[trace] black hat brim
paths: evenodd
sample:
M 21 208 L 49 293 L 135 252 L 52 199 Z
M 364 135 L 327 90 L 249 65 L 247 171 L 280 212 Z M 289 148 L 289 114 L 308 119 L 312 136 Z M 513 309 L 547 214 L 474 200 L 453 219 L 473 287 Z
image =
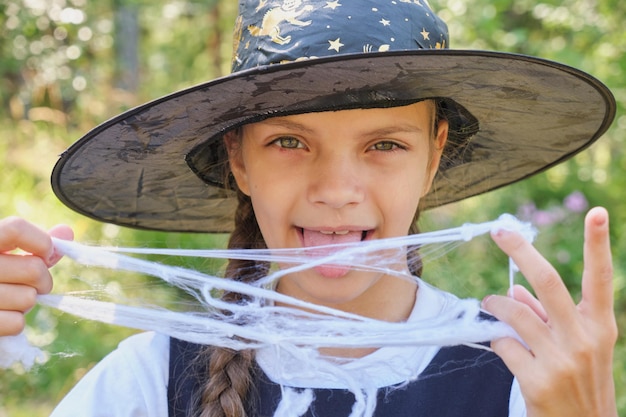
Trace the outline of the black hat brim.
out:
M 188 165 L 188 155 L 219 140 L 222 133 L 241 124 L 277 115 L 364 107 L 387 106 L 430 98 L 450 98 L 468 111 L 479 121 L 479 130 L 470 138 L 466 147 L 437 174 L 431 192 L 421 201 L 424 208 L 436 207 L 495 189 L 534 175 L 567 159 L 589 146 L 607 130 L 615 115 L 615 100 L 606 86 L 588 74 L 568 66 L 537 58 L 507 53 L 460 50 L 417 50 L 348 55 L 253 68 L 177 92 L 130 110 L 96 127 L 62 154 L 52 173 L 53 190 L 63 203 L 82 214 L 101 221 L 142 229 L 189 232 L 228 232 L 232 230 L 236 200 L 233 192 L 202 180 Z

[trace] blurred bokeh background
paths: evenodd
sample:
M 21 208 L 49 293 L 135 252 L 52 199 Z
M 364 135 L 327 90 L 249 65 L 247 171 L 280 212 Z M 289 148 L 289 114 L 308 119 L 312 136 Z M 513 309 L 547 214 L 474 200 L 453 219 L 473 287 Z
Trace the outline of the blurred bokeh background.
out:
M 48 177 L 59 154 L 89 129 L 122 111 L 175 90 L 227 74 L 230 68 L 231 32 L 238 3 L 233 0 L 181 1 L 151 0 L 0 0 L 0 218 L 16 214 L 47 228 L 61 222 L 72 225 L 79 241 L 103 245 L 165 246 L 190 248 L 223 246 L 226 237 L 159 233 L 130 230 L 91 221 L 62 206 L 51 192 Z M 615 370 L 620 416 L 626 416 L 626 271 L 626 235 L 626 182 L 623 138 L 626 127 L 626 30 L 626 2 L 615 0 L 432 0 L 432 6 L 449 24 L 453 48 L 499 50 L 550 58 L 582 69 L 598 77 L 612 89 L 618 101 L 617 119 L 603 139 L 570 161 L 520 184 L 425 213 L 422 219 L 423 231 L 489 220 L 507 211 L 534 223 L 540 232 L 536 245 L 557 266 L 575 298 L 579 297 L 582 266 L 582 220 L 587 207 L 602 205 L 610 210 L 616 280 L 616 312 L 622 333 L 616 351 Z M 36 308 L 29 316 L 28 331 L 30 339 L 50 353 L 48 361 L 27 372 L 18 367 L 0 371 L 0 417 L 44 417 L 86 371 L 133 331 L 81 320 L 44 308 Z M 487 238 L 476 244 L 460 246 L 426 267 L 425 279 L 463 296 L 482 297 L 488 293 L 507 291 L 507 261 Z M 88 287 L 127 298 L 140 297 L 147 292 L 176 293 L 140 276 L 130 285 L 118 274 L 85 269 L 63 260 L 53 271 L 56 279 L 55 291 L 62 293 Z M 208 262 L 185 259 L 183 265 L 197 268 L 209 268 Z

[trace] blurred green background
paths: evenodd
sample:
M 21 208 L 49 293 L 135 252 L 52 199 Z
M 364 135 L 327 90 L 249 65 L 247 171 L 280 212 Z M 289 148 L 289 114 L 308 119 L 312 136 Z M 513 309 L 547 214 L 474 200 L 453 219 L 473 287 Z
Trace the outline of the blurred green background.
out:
M 142 232 L 96 223 L 72 212 L 58 202 L 50 190 L 49 175 L 59 153 L 92 127 L 125 109 L 184 87 L 229 73 L 232 30 L 237 2 L 220 0 L 202 2 L 153 0 L 0 0 L 0 154 L 2 178 L 0 189 L 0 217 L 19 215 L 46 228 L 61 222 L 72 225 L 79 241 L 98 244 L 197 248 L 223 245 L 226 237 Z M 488 220 L 508 211 L 536 224 L 540 232 L 536 244 L 558 268 L 575 297 L 579 297 L 582 266 L 582 219 L 587 206 L 602 205 L 610 209 L 616 281 L 616 312 L 622 335 L 618 343 L 614 367 L 620 415 L 626 417 L 626 295 L 626 259 L 620 256 L 626 247 L 624 198 L 626 157 L 622 144 L 625 127 L 626 80 L 626 3 L 619 0 L 550 0 L 541 2 L 526 0 L 432 0 L 432 5 L 450 26 L 452 47 L 510 51 L 553 59 L 586 70 L 608 84 L 618 100 L 617 120 L 602 140 L 567 163 L 508 188 L 423 214 L 423 231 Z M 26 373 L 18 367 L 0 371 L 0 417 L 45 416 L 85 372 L 133 331 L 81 320 L 44 308 L 36 308 L 29 316 L 28 330 L 31 340 L 51 354 L 47 362 Z M 507 284 L 507 261 L 487 238 L 474 244 L 464 245 L 426 266 L 425 279 L 464 296 L 481 297 L 490 292 L 505 292 Z M 74 291 L 87 286 L 132 298 L 150 292 L 176 295 L 174 291 L 142 277 L 130 278 L 77 267 L 65 260 L 53 269 L 56 292 Z M 213 269 L 206 261 L 180 260 L 189 267 Z

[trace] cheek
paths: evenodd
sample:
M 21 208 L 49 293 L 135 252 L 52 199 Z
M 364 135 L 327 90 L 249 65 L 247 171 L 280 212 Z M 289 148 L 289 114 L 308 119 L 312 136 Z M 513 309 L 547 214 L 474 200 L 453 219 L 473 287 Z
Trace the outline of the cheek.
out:
M 275 220 L 276 208 L 270 205 L 266 201 L 254 198 L 254 191 L 252 194 L 252 204 L 256 220 L 266 245 L 269 248 L 275 248 L 279 247 L 280 243 L 277 239 L 278 228 Z
M 287 247 L 287 243 L 286 239 L 291 228 L 292 208 L 295 197 L 294 191 L 289 189 L 289 185 L 283 181 L 281 182 L 271 174 L 272 170 L 264 170 L 264 173 L 259 173 L 259 175 L 250 176 L 250 196 L 256 219 L 267 246 L 270 248 Z
M 416 213 L 418 209 L 420 198 L 420 194 L 416 192 L 409 193 L 405 193 L 403 198 L 403 202 L 401 212 L 397 213 L 398 217 L 402 219 L 402 223 L 400 227 L 402 228 L 403 232 L 408 232 L 408 231 L 412 224 Z
M 406 172 L 401 176 L 397 176 L 392 186 L 388 185 L 376 188 L 378 195 L 378 201 L 382 212 L 386 219 L 386 222 L 391 222 L 394 226 L 394 234 L 406 234 L 412 223 L 419 204 L 422 193 L 423 181 L 415 181 L 415 173 L 410 173 Z
M 404 170 L 403 172 L 396 175 L 397 191 L 403 195 L 404 200 L 419 200 L 425 193 L 430 184 L 429 175 L 429 169 L 426 161 L 419 160 L 420 162 L 414 164 L 413 168 Z

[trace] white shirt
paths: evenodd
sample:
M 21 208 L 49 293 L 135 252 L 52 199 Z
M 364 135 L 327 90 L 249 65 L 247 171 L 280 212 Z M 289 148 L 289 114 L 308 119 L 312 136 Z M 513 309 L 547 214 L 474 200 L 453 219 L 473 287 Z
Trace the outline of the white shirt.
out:
M 167 391 L 169 367 L 169 336 L 147 331 L 131 337 L 121 342 L 118 348 L 96 365 L 74 388 L 54 410 L 51 417 L 168 417 Z M 389 386 L 405 381 L 407 376 L 402 372 L 403 366 L 389 366 L 388 362 L 411 363 L 419 364 L 417 370 L 421 372 L 430 362 L 438 351 L 437 347 L 420 346 L 413 349 L 386 347 L 348 364 L 352 372 L 361 373 L 361 377 L 375 382 L 378 387 Z M 448 295 L 420 282 L 417 302 L 409 320 L 423 320 L 438 315 L 446 305 Z M 270 379 L 277 383 L 281 383 L 281 374 L 275 366 L 277 358 L 271 348 L 257 352 L 257 362 Z M 514 379 L 509 403 L 510 417 L 522 417 L 526 415 L 524 401 L 520 392 L 518 383 Z M 319 388 L 341 388 L 341 384 L 330 381 L 324 386 L 320 386 L 318 378 L 302 378 L 297 380 L 289 379 L 288 386 Z

